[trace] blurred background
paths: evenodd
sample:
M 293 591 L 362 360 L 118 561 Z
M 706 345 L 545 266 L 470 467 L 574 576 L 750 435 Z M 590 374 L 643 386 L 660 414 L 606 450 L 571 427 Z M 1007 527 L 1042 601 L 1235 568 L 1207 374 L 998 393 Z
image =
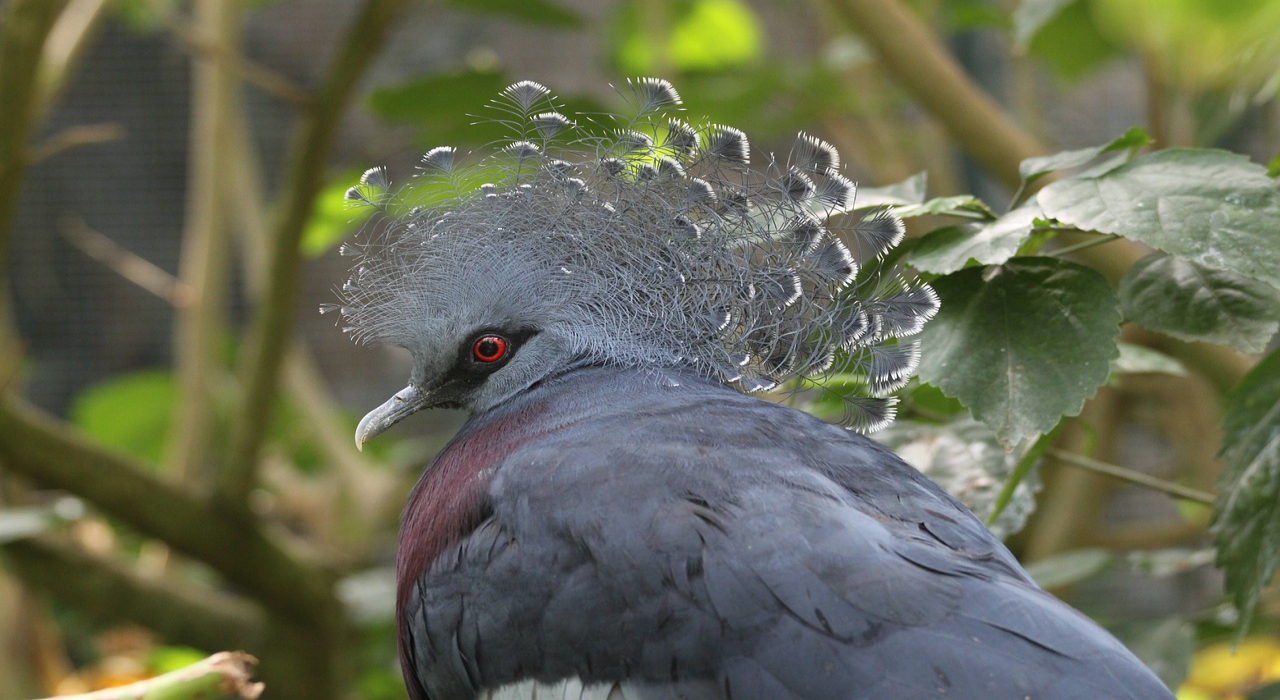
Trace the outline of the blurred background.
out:
M 419 415 L 361 454 L 350 448 L 355 421 L 405 384 L 410 362 L 398 349 L 354 346 L 319 306 L 333 302 L 349 265 L 336 248 L 363 223 L 341 196 L 365 168 L 382 164 L 402 183 L 423 151 L 442 144 L 477 150 L 499 135 L 485 120 L 487 102 L 510 82 L 527 78 L 549 85 L 572 112 L 603 111 L 621 104 L 612 86 L 633 75 L 665 76 L 678 87 L 693 120 L 709 119 L 744 129 L 758 151 L 785 150 L 800 128 L 834 143 L 846 160 L 846 175 L 866 186 L 885 186 L 927 171 L 929 196 L 974 193 L 1001 210 L 1015 189 L 924 97 L 947 86 L 911 83 L 877 46 L 888 38 L 875 18 L 891 10 L 923 30 L 1021 129 L 1013 140 L 1046 153 L 1107 143 L 1133 125 L 1145 128 L 1159 146 L 1227 147 L 1264 164 L 1280 153 L 1280 5 L 1270 0 L 521 0 L 410 2 L 385 34 L 366 39 L 376 50 L 338 115 L 301 231 L 302 258 L 291 304 L 297 341 L 282 365 L 278 409 L 266 427 L 246 507 L 256 522 L 312 566 L 342 604 L 335 697 L 403 699 L 390 616 L 395 530 L 404 497 L 423 467 L 464 418 L 441 412 Z M 354 0 L 72 0 L 64 5 L 46 46 L 66 59 L 33 124 L 33 148 L 12 219 L 5 273 L 22 360 L 15 379 L 27 401 L 168 484 L 200 485 L 242 428 L 243 366 L 255 303 L 269 288 L 270 231 L 290 210 L 292 153 L 306 137 L 300 127 L 366 6 Z M 147 676 L 217 650 L 209 644 L 240 641 L 262 656 L 280 642 L 277 629 L 244 601 L 260 598 L 94 506 L 0 469 L 0 541 L 10 555 L 0 573 L 0 700 L 83 690 Z M 1275 596 L 1267 599 L 1240 656 L 1225 656 L 1232 621 L 1206 535 L 1210 509 L 1065 465 L 1046 463 L 1023 491 L 1001 534 L 1044 584 L 1111 627 L 1186 698 L 1280 697 L 1258 690 L 1280 680 Z M 1186 372 L 1117 375 L 1072 428 L 1093 457 L 1212 491 L 1220 397 L 1212 381 Z M 919 395 L 888 440 L 962 496 L 989 499 L 1010 467 L 1006 454 L 968 429 L 935 430 L 956 412 L 933 389 L 911 385 Z M 209 603 L 228 632 L 192 631 L 172 619 Z M 148 581 L 174 593 L 172 609 L 147 609 Z M 265 697 L 309 697 L 286 689 L 290 673 L 263 668 L 278 680 Z M 910 221 L 915 236 L 941 223 L 924 217 Z

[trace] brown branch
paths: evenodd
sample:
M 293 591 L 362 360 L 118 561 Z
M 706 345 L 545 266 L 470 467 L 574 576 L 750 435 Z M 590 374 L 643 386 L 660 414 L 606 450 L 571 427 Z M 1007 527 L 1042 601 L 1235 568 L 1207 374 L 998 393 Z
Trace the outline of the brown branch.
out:
M 905 5 L 897 0 L 833 0 L 832 7 L 875 51 L 886 70 L 927 108 L 933 116 L 944 124 L 961 146 L 990 172 L 1011 187 L 1016 187 L 1020 180 L 1018 165 L 1022 159 L 1044 154 L 1046 149 L 1011 120 L 990 97 L 977 86 L 940 43 L 933 32 L 913 15 Z
M 104 450 L 12 395 L 0 400 L 0 458 L 5 468 L 81 497 L 148 536 L 154 537 L 207 564 L 250 595 L 282 616 L 306 622 L 337 608 L 329 577 L 324 571 L 307 566 L 289 555 L 259 529 L 241 518 L 231 518 L 186 491 L 159 480 L 127 458 Z
M 77 218 L 63 222 L 61 232 L 67 241 L 86 255 L 102 264 L 122 277 L 178 309 L 186 304 L 191 294 L 190 289 L 171 274 L 147 260 L 130 251 Z
M 242 599 L 192 584 L 141 576 L 118 562 L 92 555 L 79 548 L 50 537 L 41 537 L 9 542 L 0 549 L 11 570 L 32 590 L 50 594 L 68 603 L 101 624 L 132 622 L 142 624 L 162 635 L 168 642 L 186 644 L 205 649 L 236 648 L 253 648 L 260 645 L 265 631 L 265 620 L 261 611 Z
M 259 453 L 269 425 L 277 393 L 282 364 L 294 331 L 294 321 L 301 270 L 300 240 L 317 195 L 323 185 L 326 165 L 343 114 L 358 81 L 385 41 L 410 0 L 367 0 L 347 33 L 297 139 L 290 158 L 281 217 L 273 232 L 268 260 L 266 293 L 259 301 L 240 373 L 243 397 L 236 413 L 240 418 L 234 426 L 228 461 L 224 466 L 218 486 L 218 496 L 232 507 L 239 507 L 255 483 Z
M 27 165 L 33 165 L 71 149 L 87 145 L 106 143 L 119 140 L 124 137 L 124 130 L 119 124 L 102 124 L 98 125 L 85 125 L 69 127 L 30 148 L 27 160 Z
M 245 81 L 300 108 L 308 108 L 313 98 L 311 94 L 282 75 L 248 59 L 240 52 L 216 40 L 211 40 L 192 28 L 190 23 L 180 18 L 177 14 L 161 9 L 166 25 L 197 58 L 224 62 Z
M 1049 448 L 1046 454 L 1062 462 L 1135 485 L 1162 492 L 1172 497 L 1212 506 L 1216 500 L 1214 494 L 1151 476 L 1138 471 L 1117 465 L 1099 461 L 1057 448 Z

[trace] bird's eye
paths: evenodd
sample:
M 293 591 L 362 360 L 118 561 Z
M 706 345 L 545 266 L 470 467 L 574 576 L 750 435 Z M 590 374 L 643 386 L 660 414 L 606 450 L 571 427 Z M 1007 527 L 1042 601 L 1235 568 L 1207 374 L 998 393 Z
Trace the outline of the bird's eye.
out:
M 477 339 L 473 345 L 472 352 L 474 359 L 480 362 L 487 363 L 497 362 L 505 357 L 508 351 L 508 343 L 505 338 L 495 335 L 484 335 Z

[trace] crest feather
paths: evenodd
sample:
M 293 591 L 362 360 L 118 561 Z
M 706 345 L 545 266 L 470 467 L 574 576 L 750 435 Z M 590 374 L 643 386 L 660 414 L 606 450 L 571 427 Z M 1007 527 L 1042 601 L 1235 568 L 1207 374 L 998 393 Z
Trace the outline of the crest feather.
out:
M 493 105 L 510 136 L 476 163 L 463 165 L 452 147 L 435 148 L 422 157 L 421 172 L 444 186 L 420 188 L 425 201 L 412 208 L 389 196 L 385 171 L 370 169 L 348 196 L 354 202 L 376 205 L 382 213 L 367 240 L 343 248 L 356 260 L 339 305 L 346 329 L 358 340 L 416 346 L 437 320 L 488 294 L 519 301 L 520 312 L 543 329 L 554 329 L 579 358 L 601 364 L 687 369 L 748 392 L 771 390 L 802 375 L 818 381 L 831 374 L 859 378 L 868 396 L 848 398 L 846 425 L 871 430 L 893 419 L 892 392 L 906 383 L 917 363 L 918 344 L 910 340 L 937 311 L 938 298 L 928 286 L 880 271 L 881 257 L 903 238 L 902 223 L 888 210 L 876 210 L 856 223 L 838 215 L 851 209 L 856 186 L 839 171 L 840 156 L 829 142 L 801 133 L 784 163 L 767 156 L 759 169 L 752 169 L 749 138 L 736 127 L 686 120 L 679 94 L 664 80 L 642 78 L 628 81 L 624 94 L 630 115 L 591 115 L 599 130 L 584 129 L 555 106 L 556 98 L 542 85 L 526 80 L 504 89 Z

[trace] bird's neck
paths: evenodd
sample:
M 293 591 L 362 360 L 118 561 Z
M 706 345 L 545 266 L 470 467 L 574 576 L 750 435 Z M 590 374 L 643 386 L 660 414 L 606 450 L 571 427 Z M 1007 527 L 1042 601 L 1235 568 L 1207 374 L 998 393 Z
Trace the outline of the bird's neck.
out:
M 427 468 L 412 491 L 403 516 L 397 561 L 398 604 L 403 604 L 417 577 L 443 552 L 455 545 L 482 522 L 487 511 L 486 492 L 492 466 L 500 462 L 522 444 L 531 413 L 520 412 L 503 420 L 492 420 L 493 416 L 483 414 L 475 416 Z
M 499 407 L 474 415 L 426 470 L 412 492 L 403 517 L 397 562 L 398 605 L 403 605 L 416 580 L 437 558 L 457 544 L 482 523 L 488 511 L 487 492 L 494 467 L 523 445 L 606 410 L 626 411 L 626 400 L 646 386 L 657 387 L 657 381 L 642 371 L 604 370 L 594 367 L 580 367 L 542 382 Z M 615 398 L 609 406 L 602 406 L 597 398 L 600 390 Z M 578 387 L 583 381 L 597 391 L 584 393 Z M 686 377 L 691 382 L 706 383 L 695 377 Z

